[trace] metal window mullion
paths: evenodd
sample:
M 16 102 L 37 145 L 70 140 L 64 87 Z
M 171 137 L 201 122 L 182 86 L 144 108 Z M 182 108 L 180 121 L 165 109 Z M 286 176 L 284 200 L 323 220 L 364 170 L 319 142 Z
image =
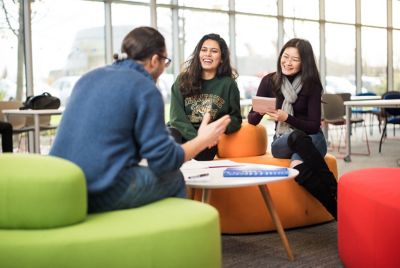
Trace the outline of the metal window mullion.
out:
M 394 65 L 393 58 L 393 27 L 392 8 L 393 8 L 392 4 L 392 0 L 388 0 L 387 3 L 387 91 L 393 91 L 394 87 L 394 80 L 393 63 Z
M 180 48 L 179 35 L 179 17 L 177 5 L 178 4 L 178 0 L 173 0 L 173 5 L 171 6 L 172 26 L 172 49 L 173 67 L 173 71 L 175 78 L 176 78 L 180 71 L 181 55 L 180 50 L 184 47 Z
M 326 81 L 325 76 L 326 78 L 326 58 L 325 33 L 325 0 L 320 0 L 319 6 L 320 28 L 320 37 L 319 35 L 320 43 L 320 47 L 319 64 L 320 68 L 319 69 L 321 80 L 322 85 L 325 85 Z
M 113 60 L 113 41 L 112 20 L 112 11 L 111 2 L 113 2 L 109 0 L 104 2 L 105 20 L 105 48 L 105 54 L 106 64 L 111 64 Z
M 157 29 L 157 9 L 156 0 L 151 0 L 150 3 L 150 13 L 151 25 L 152 27 Z
M 357 0 L 355 1 L 356 7 L 355 6 L 356 14 L 356 25 L 355 23 L 356 31 L 356 58 L 355 71 L 356 75 L 355 79 L 356 83 L 356 93 L 361 92 L 362 84 L 362 53 L 361 32 L 361 0 Z
M 279 52 L 282 47 L 283 47 L 284 33 L 284 28 L 283 9 L 283 0 L 277 0 L 277 11 L 278 27 L 278 31 L 277 50 L 277 55 L 279 55 Z
M 26 96 L 34 95 L 33 82 L 33 72 L 32 49 L 32 35 L 31 28 L 31 0 L 23 0 L 23 12 L 24 16 L 23 18 L 24 24 L 23 22 L 24 32 L 24 52 L 25 58 L 24 56 L 26 83 Z
M 235 0 L 229 0 L 229 34 L 230 46 L 231 60 L 231 64 L 237 68 L 237 64 L 236 41 L 236 29 Z

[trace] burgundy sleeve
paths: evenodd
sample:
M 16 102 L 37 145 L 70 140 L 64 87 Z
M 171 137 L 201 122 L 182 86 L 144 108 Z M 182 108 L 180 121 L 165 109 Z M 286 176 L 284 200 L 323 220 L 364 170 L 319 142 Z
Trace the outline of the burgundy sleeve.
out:
M 257 91 L 257 96 L 268 97 L 275 97 L 275 96 L 272 89 L 272 83 L 271 74 L 267 74 L 269 75 L 264 76 L 261 81 Z M 262 115 L 257 112 L 253 111 L 253 109 L 251 109 L 249 113 L 247 118 L 249 123 L 253 125 L 258 125 L 263 117 L 263 115 Z

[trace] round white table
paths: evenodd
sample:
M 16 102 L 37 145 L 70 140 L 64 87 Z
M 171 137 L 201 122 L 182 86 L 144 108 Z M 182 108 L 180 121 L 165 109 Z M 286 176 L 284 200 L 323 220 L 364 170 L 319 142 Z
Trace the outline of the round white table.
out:
M 197 188 L 202 189 L 202 202 L 208 202 L 209 198 L 209 190 L 213 189 L 252 186 L 258 186 L 267 208 L 279 234 L 289 259 L 294 260 L 293 254 L 279 217 L 275 208 L 267 184 L 284 180 L 292 179 L 298 175 L 298 171 L 294 169 L 288 168 L 289 173 L 288 176 L 248 177 L 224 177 L 223 172 L 226 168 L 237 165 L 237 166 L 254 167 L 267 169 L 269 168 L 273 169 L 282 167 L 269 165 L 265 165 L 245 163 L 236 163 L 231 161 L 218 164 L 212 165 L 213 161 L 205 161 L 202 165 L 200 161 L 190 162 L 183 165 L 181 169 L 186 181 L 186 185 L 191 188 Z M 227 165 L 221 165 L 227 163 Z

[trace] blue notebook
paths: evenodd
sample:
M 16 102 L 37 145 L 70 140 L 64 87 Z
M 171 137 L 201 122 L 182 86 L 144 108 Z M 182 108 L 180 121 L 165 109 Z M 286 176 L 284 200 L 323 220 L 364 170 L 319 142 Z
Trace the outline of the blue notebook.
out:
M 233 168 L 226 168 L 223 173 L 224 178 L 225 177 L 277 177 L 288 176 L 290 171 L 286 168 L 263 168 L 251 167 L 237 168 L 231 167 Z

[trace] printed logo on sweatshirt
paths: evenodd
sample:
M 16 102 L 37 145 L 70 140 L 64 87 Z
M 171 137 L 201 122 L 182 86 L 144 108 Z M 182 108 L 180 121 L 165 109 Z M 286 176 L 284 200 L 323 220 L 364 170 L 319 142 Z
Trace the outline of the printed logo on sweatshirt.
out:
M 225 102 L 225 100 L 218 96 L 213 94 L 201 94 L 199 95 L 185 98 L 185 108 L 187 111 L 191 111 L 191 113 L 188 117 L 191 123 L 201 123 L 202 120 L 205 113 L 210 112 L 212 119 L 214 119 L 218 111 L 223 105 Z

